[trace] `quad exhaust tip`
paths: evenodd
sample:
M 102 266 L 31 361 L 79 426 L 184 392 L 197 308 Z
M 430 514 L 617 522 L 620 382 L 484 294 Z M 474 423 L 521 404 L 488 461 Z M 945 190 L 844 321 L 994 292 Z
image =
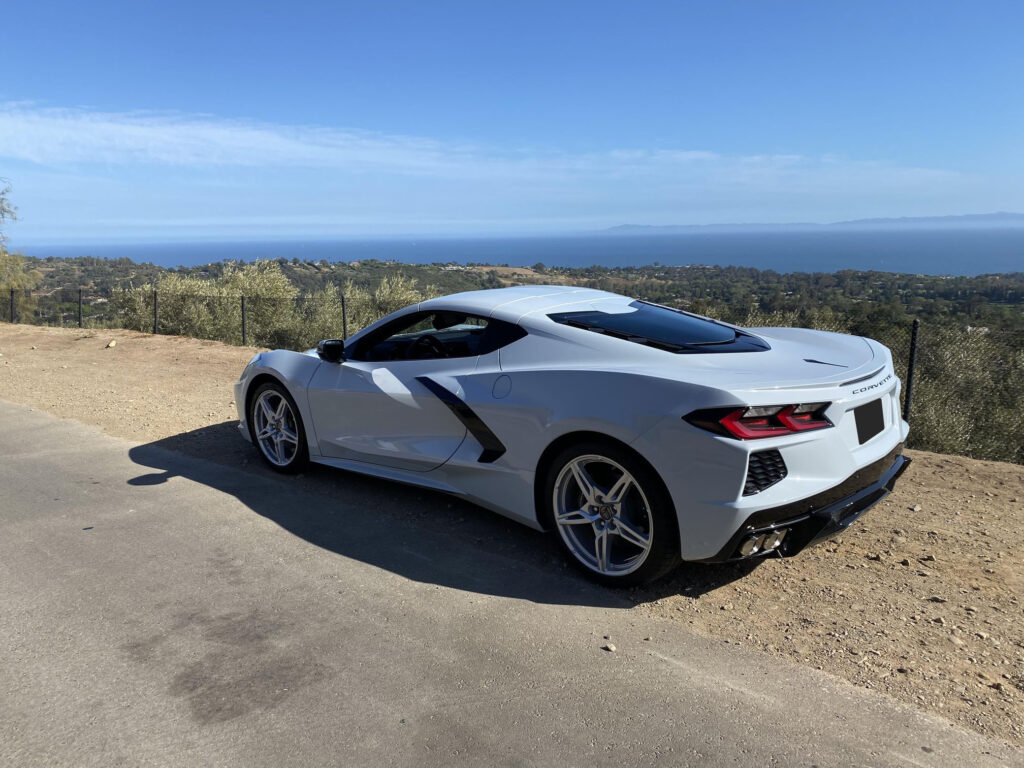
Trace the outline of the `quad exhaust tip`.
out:
M 758 535 L 753 535 L 745 539 L 741 544 L 739 548 L 739 552 L 742 557 L 750 557 L 754 555 L 766 553 L 777 549 L 781 544 L 784 539 L 788 529 L 781 529 Z

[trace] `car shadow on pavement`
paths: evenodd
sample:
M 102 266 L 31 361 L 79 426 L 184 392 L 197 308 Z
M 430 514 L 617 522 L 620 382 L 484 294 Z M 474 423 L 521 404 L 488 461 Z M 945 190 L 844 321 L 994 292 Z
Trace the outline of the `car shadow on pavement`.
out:
M 128 453 L 135 463 L 151 470 L 128 480 L 130 486 L 158 485 L 178 476 L 233 496 L 249 509 L 317 547 L 381 568 L 410 579 L 484 594 L 530 600 L 537 603 L 572 604 L 627 608 L 676 593 L 695 597 L 710 592 L 748 574 L 752 566 L 684 564 L 668 578 L 645 588 L 615 590 L 594 585 L 567 563 L 554 537 L 531 529 L 447 494 L 316 465 L 299 475 L 284 477 L 265 468 L 253 447 L 238 435 L 237 422 L 225 422 L 134 447 Z

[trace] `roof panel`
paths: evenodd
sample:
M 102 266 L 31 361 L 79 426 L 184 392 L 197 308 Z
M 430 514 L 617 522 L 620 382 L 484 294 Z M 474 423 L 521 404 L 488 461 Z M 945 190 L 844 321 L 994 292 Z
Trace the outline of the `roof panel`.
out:
M 526 285 L 505 288 L 463 292 L 425 301 L 420 305 L 420 309 L 445 308 L 454 309 L 484 316 L 489 316 L 515 323 L 524 315 L 534 312 L 547 312 L 570 304 L 616 298 L 617 294 L 573 286 L 545 285 Z

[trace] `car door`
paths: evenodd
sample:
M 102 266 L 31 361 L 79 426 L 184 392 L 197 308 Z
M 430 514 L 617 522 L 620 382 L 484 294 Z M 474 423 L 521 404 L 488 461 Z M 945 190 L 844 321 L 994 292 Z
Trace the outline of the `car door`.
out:
M 322 455 L 415 471 L 428 471 L 442 464 L 453 455 L 466 437 L 467 428 L 436 392 L 438 385 L 457 397 L 463 396 L 457 377 L 473 372 L 480 358 L 469 347 L 448 342 L 446 350 L 451 356 L 442 356 L 428 344 L 416 344 L 423 336 L 466 335 L 474 332 L 471 325 L 468 330 L 437 329 L 436 313 L 414 313 L 410 316 L 413 328 L 402 324 L 350 352 L 355 357 L 339 364 L 321 363 L 307 390 L 317 441 Z M 357 359 L 374 357 L 373 349 L 385 350 L 377 354 L 401 354 L 414 344 L 419 352 L 411 359 Z

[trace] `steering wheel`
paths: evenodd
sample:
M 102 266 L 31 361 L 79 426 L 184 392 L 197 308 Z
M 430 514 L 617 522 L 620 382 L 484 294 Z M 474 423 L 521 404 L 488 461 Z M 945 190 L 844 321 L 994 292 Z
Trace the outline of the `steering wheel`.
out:
M 440 340 L 432 334 L 427 333 L 419 337 L 407 348 L 406 355 L 406 359 L 433 359 L 430 357 L 422 357 L 420 351 L 428 351 L 434 353 L 433 357 L 444 358 L 448 356 L 447 350 Z

